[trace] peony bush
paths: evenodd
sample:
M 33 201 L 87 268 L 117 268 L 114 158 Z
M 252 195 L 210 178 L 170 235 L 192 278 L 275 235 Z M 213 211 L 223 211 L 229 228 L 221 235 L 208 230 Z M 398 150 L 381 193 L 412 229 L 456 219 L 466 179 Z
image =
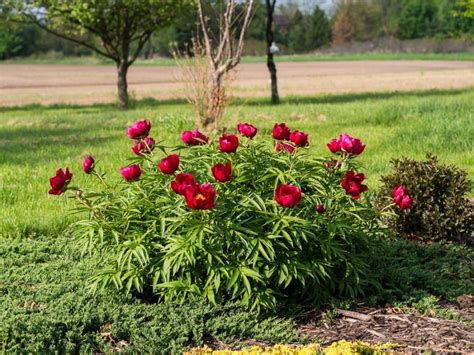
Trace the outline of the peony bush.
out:
M 91 191 L 70 186 L 72 175 L 68 169 L 64 173 L 60 168 L 51 181 L 51 194 L 58 195 L 70 189 L 78 203 L 77 212 L 86 213 L 88 217 L 71 225 L 72 233 L 86 251 L 96 250 L 103 253 L 106 266 L 91 278 L 92 288 L 113 286 L 122 290 L 142 293 L 151 291 L 164 300 L 183 300 L 194 297 L 204 297 L 213 302 L 224 299 L 238 299 L 245 305 L 256 309 L 274 307 L 277 298 L 288 297 L 322 302 L 330 295 L 356 296 L 368 279 L 366 256 L 372 240 L 384 230 L 380 222 L 382 213 L 373 207 L 355 158 L 363 152 L 365 147 L 359 139 L 343 134 L 328 143 L 330 158 L 312 157 L 307 150 L 311 138 L 305 132 L 293 131 L 283 123 L 274 125 L 271 137 L 259 137 L 257 128 L 248 123 L 238 123 L 237 134 L 228 132 L 218 137 L 208 137 L 198 130 L 181 132 L 181 146 L 169 147 L 150 137 L 151 123 L 146 120 L 137 122 L 127 129 L 135 156 L 130 164 L 119 169 L 123 182 L 110 186 L 91 155 L 83 160 L 83 172 L 103 182 L 103 191 Z M 401 208 L 409 208 L 408 191 L 402 186 L 393 186 L 398 191 L 393 201 Z

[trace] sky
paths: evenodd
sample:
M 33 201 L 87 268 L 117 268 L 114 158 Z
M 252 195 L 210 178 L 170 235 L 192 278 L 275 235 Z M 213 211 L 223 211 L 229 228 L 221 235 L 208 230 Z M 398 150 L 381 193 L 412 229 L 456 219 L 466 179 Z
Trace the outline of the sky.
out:
M 307 11 L 312 11 L 312 10 L 315 6 L 319 6 L 320 7 L 327 12 L 330 10 L 335 0 L 277 0 L 277 5 L 280 4 L 292 2 L 294 3 L 295 2 L 299 4 L 302 10 Z

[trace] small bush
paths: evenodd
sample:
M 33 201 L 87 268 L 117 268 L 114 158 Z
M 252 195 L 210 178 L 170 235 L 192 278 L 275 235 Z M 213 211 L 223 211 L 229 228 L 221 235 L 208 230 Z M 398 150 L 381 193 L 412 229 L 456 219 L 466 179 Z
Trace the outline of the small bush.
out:
M 82 170 L 99 178 L 105 184 L 102 192 L 90 192 L 74 188 L 79 212 L 88 214 L 89 218 L 75 223 L 70 231 L 82 243 L 84 251 L 99 250 L 112 262 L 92 278 L 94 288 L 112 285 L 127 292 L 132 291 L 143 295 L 153 293 L 166 301 L 205 298 L 212 302 L 234 299 L 253 309 L 275 307 L 277 296 L 325 302 L 331 294 L 355 298 L 367 279 L 366 256 L 374 237 L 382 232 L 379 213 L 365 196 L 364 174 L 356 172 L 357 166 L 354 158 L 363 152 L 365 147 L 360 140 L 345 134 L 331 141 L 328 148 L 339 157 L 329 162 L 322 158 L 314 158 L 307 153 L 308 135 L 299 131 L 291 132 L 285 124 L 275 124 L 272 134 L 277 143 L 253 139 L 258 130 L 250 124 L 239 124 L 240 140 L 236 134 L 224 134 L 218 139 L 211 139 L 197 130 L 182 132 L 181 136 L 184 146 L 166 147 L 148 136 L 152 124 L 147 120 L 139 121 L 127 130 L 129 137 L 135 139 L 132 151 L 137 155 L 128 166 L 119 170 L 124 182 L 115 186 L 109 185 L 95 169 L 94 158 L 86 156 Z M 59 169 L 51 181 L 50 194 L 60 195 L 68 188 L 72 175 Z
M 399 184 L 407 187 L 413 200 L 412 208 L 405 210 L 397 210 L 395 218 L 390 219 L 391 226 L 400 234 L 407 237 L 414 237 L 426 240 L 446 240 L 473 243 L 474 223 L 474 207 L 467 199 L 466 194 L 470 192 L 472 186 L 466 172 L 454 166 L 441 164 L 435 156 L 428 154 L 426 162 L 405 158 L 392 160 L 393 170 L 392 174 L 382 177 L 383 186 L 381 192 L 381 196 L 391 198 L 393 186 Z

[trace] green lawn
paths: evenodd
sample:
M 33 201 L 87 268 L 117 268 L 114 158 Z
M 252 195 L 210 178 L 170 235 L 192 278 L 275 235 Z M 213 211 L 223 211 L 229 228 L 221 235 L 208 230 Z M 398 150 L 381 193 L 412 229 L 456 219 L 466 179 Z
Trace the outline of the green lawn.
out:
M 181 102 L 158 102 L 146 99 L 136 104 L 135 108 L 123 112 L 110 105 L 84 106 L 55 106 L 49 107 L 35 106 L 0 109 L 0 206 L 0 235 L 7 236 L 38 234 L 58 231 L 70 221 L 67 210 L 73 205 L 65 196 L 57 197 L 48 196 L 49 179 L 58 167 L 70 166 L 74 174 L 74 184 L 81 185 L 93 183 L 80 169 L 81 159 L 84 154 L 91 153 L 98 159 L 100 168 L 109 173 L 113 179 L 119 179 L 118 169 L 127 163 L 127 158 L 131 157 L 130 141 L 125 135 L 125 127 L 137 119 L 148 118 L 153 122 L 152 136 L 170 143 L 177 143 L 180 130 L 193 128 L 193 114 L 190 106 Z M 238 121 L 250 121 L 260 128 L 260 139 L 270 135 L 271 126 L 276 122 L 287 122 L 292 129 L 300 129 L 310 133 L 311 150 L 316 154 L 329 155 L 325 145 L 328 140 L 342 132 L 347 132 L 362 139 L 368 145 L 360 160 L 368 177 L 369 187 L 377 187 L 379 175 L 390 171 L 389 159 L 405 155 L 422 159 L 427 151 L 439 155 L 442 161 L 452 163 L 468 170 L 470 177 L 474 178 L 474 88 L 465 90 L 399 93 L 359 94 L 288 98 L 280 106 L 273 106 L 261 99 L 235 102 L 225 118 L 224 125 L 233 130 Z
M 474 61 L 474 52 L 446 53 L 402 53 L 371 52 L 367 53 L 341 54 L 318 54 L 277 55 L 276 62 L 303 62 L 326 61 L 343 61 L 366 60 L 443 60 L 470 61 Z M 35 57 L 17 58 L 8 60 L 0 61 L 0 64 L 62 64 L 85 65 L 110 65 L 114 63 L 110 60 L 96 56 L 74 57 L 59 57 L 47 55 L 40 56 Z M 135 65 L 170 66 L 175 66 L 175 61 L 171 58 L 163 58 L 165 57 L 148 60 L 138 59 Z M 242 58 L 242 63 L 266 63 L 266 56 L 246 56 Z
M 274 342 L 303 342 L 294 327 L 294 314 L 287 305 L 275 312 L 258 316 L 231 304 L 212 306 L 198 301 L 179 305 L 145 302 L 111 291 L 92 296 L 87 290 L 87 279 L 98 267 L 103 256 L 81 257 L 64 228 L 74 217 L 68 212 L 73 203 L 64 196 L 48 196 L 49 179 L 58 167 L 70 166 L 74 174 L 73 185 L 96 184 L 80 168 L 83 154 L 91 153 L 99 160 L 98 166 L 109 174 L 111 179 L 120 180 L 118 170 L 132 155 L 125 128 L 137 119 L 149 118 L 153 122 L 152 136 L 169 144 L 178 143 L 179 131 L 193 127 L 192 108 L 180 101 L 159 102 L 145 99 L 126 112 L 109 105 L 0 108 L 0 352 L 63 353 L 91 353 L 98 349 L 109 352 L 115 347 L 125 347 L 130 352 L 176 352 L 213 339 L 232 345 L 247 339 Z M 379 176 L 389 170 L 389 159 L 406 155 L 422 159 L 428 150 L 439 155 L 441 160 L 465 168 L 474 179 L 474 88 L 462 90 L 316 96 L 288 98 L 279 106 L 272 106 L 262 99 L 235 101 L 222 124 L 233 130 L 238 121 L 248 121 L 260 127 L 258 139 L 269 137 L 274 123 L 286 121 L 292 129 L 310 132 L 310 149 L 316 154 L 330 155 L 325 146 L 328 140 L 344 131 L 359 137 L 368 145 L 360 159 L 372 190 L 377 187 Z M 368 288 L 364 302 L 380 304 L 393 303 L 404 309 L 433 312 L 440 317 L 457 319 L 455 315 L 438 307 L 437 299 L 454 301 L 458 295 L 474 293 L 471 279 L 473 250 L 453 244 L 419 245 L 404 241 L 378 241 L 379 245 L 368 258 L 374 279 L 380 281 L 381 289 Z M 336 304 L 349 306 L 354 300 Z

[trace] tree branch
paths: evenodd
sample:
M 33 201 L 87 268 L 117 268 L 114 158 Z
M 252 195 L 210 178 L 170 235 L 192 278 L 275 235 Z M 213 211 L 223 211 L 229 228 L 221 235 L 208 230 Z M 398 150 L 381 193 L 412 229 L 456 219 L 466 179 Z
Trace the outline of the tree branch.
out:
M 58 32 L 50 28 L 43 24 L 35 18 L 31 16 L 24 14 L 24 16 L 28 17 L 29 21 L 14 20 L 17 22 L 26 24 L 31 23 L 39 27 L 47 32 L 59 37 L 73 42 L 88 48 L 105 57 L 116 61 L 117 59 L 111 54 L 103 51 L 97 47 L 84 41 L 78 39 Z
M 246 13 L 243 25 L 242 26 L 238 43 L 237 50 L 237 51 L 233 57 L 234 57 L 231 68 L 235 67 L 240 61 L 243 49 L 244 41 L 244 36 L 247 29 L 249 25 L 252 12 L 253 4 L 253 0 L 249 0 L 247 3 Z
M 216 63 L 213 57 L 212 53 L 211 42 L 210 44 L 209 33 L 207 27 L 207 22 L 204 17 L 202 5 L 202 0 L 197 0 L 198 8 L 198 12 L 201 25 L 203 33 L 205 46 L 207 54 L 212 63 L 214 67 L 216 67 Z
M 230 37 L 231 17 L 233 12 L 234 6 L 234 0 L 229 0 L 227 4 L 226 10 L 223 16 L 223 22 L 220 33 L 221 33 L 220 41 L 216 56 L 215 57 L 215 62 L 220 62 L 222 57 L 225 46 L 229 43 Z
M 128 65 L 132 65 L 138 57 L 144 46 L 150 38 L 153 32 L 151 31 L 147 31 L 149 32 L 145 32 L 141 37 L 138 42 L 137 47 L 134 53 L 131 58 L 128 62 Z

